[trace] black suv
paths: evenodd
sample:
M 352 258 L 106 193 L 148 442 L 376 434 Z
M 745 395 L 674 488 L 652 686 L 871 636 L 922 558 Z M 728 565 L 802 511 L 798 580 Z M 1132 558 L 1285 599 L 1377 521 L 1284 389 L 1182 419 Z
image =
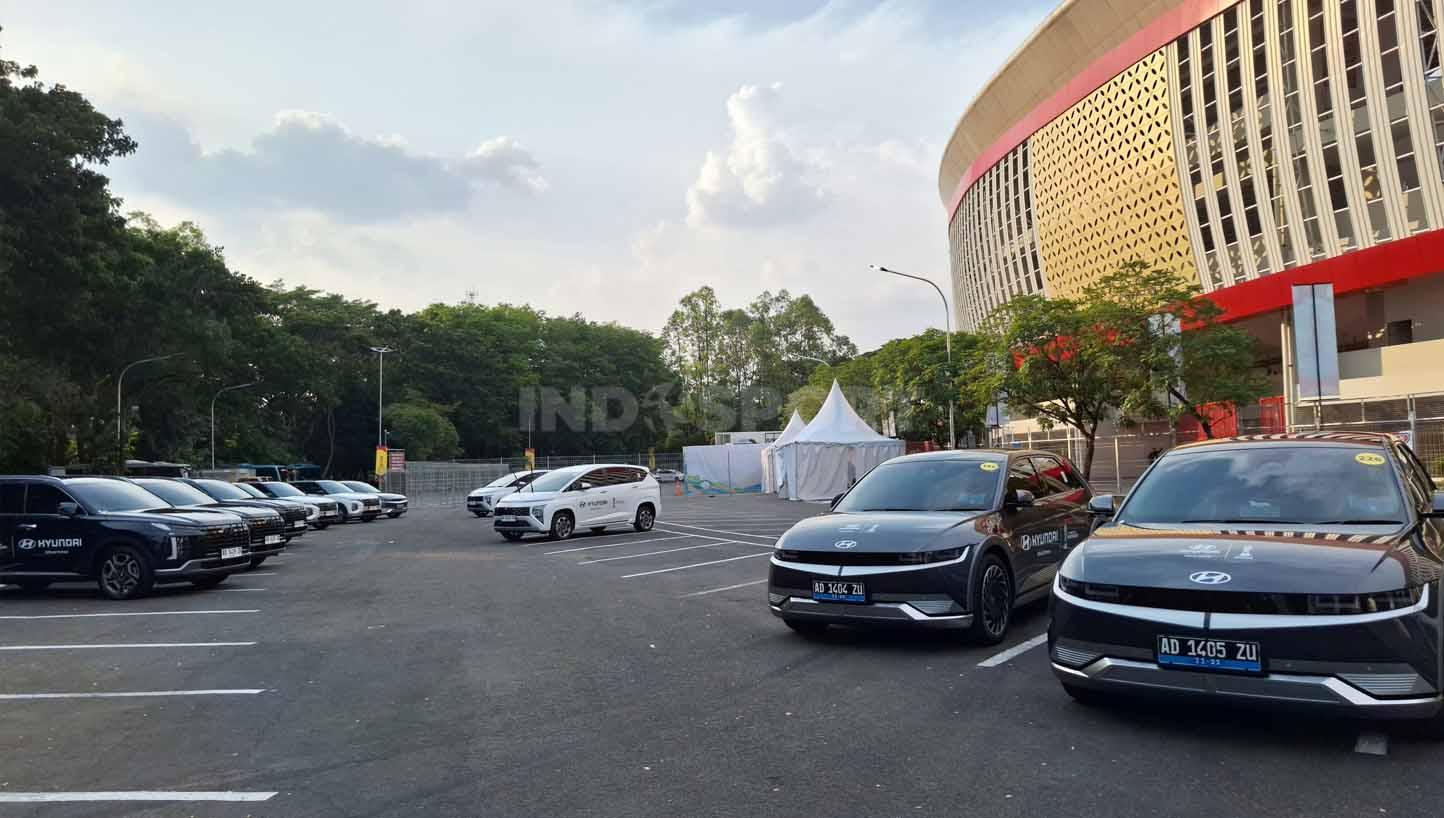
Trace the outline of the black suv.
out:
M 127 480 L 101 477 L 0 476 L 0 581 L 36 591 L 54 582 L 95 580 L 104 595 L 115 600 L 145 596 L 156 583 L 188 581 L 199 587 L 211 587 L 250 564 L 248 527 L 238 516 L 223 510 L 180 510 Z

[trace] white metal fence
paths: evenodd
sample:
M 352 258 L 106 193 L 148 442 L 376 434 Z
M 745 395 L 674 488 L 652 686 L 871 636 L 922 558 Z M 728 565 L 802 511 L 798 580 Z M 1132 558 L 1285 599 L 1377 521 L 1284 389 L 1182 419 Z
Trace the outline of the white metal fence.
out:
M 386 476 L 381 490 L 406 494 L 412 506 L 449 506 L 464 505 L 468 493 L 507 473 L 526 469 L 524 457 L 457 461 L 412 461 L 407 463 L 405 472 L 390 472 Z M 536 456 L 536 469 L 550 469 L 595 463 L 616 463 L 649 466 L 649 456 L 646 452 L 579 456 Z M 657 453 L 655 457 L 657 468 L 682 469 L 682 453 Z

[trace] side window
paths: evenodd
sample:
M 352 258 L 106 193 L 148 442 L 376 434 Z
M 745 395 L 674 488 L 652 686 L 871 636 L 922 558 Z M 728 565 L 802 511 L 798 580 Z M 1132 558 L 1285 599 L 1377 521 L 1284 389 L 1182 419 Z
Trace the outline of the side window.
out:
M 310 482 L 303 481 L 301 482 L 295 482 L 291 484 L 302 492 L 310 494 L 313 493 L 317 493 L 318 490 L 315 484 Z
M 1027 457 L 1018 457 L 1011 461 L 1009 465 L 1007 491 L 1026 490 L 1037 496 L 1045 494 Z
M 578 482 L 578 486 L 581 483 L 586 483 L 592 488 L 597 488 L 609 485 L 605 475 L 605 470 L 601 469 L 597 469 L 583 475 Z
M 1048 495 L 1072 492 L 1082 488 L 1082 484 L 1075 474 L 1057 458 L 1036 456 L 1031 458 L 1039 479 L 1043 486 L 1044 494 Z
M 25 484 L 16 482 L 0 484 L 0 514 L 19 514 L 23 512 L 24 504 Z
M 1432 499 L 1435 488 L 1434 484 L 1423 465 L 1419 462 L 1416 455 L 1406 446 L 1395 444 L 1394 449 L 1402 465 L 1406 481 L 1414 492 L 1418 495 L 1417 500 L 1423 503 L 1426 508 L 1432 505 Z
M 71 502 L 71 498 L 63 492 L 53 486 L 46 484 L 37 483 L 29 485 L 26 498 L 25 509 L 26 514 L 59 514 L 58 504 L 62 502 Z
M 649 476 L 649 472 L 643 469 L 633 469 L 631 470 L 632 475 L 631 482 L 640 483 L 644 481 Z

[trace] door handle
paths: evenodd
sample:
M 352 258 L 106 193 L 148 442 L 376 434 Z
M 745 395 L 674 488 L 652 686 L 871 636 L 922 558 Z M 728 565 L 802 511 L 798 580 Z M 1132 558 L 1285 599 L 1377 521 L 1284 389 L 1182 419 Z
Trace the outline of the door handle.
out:
M 16 526 L 17 530 L 31 531 L 37 529 L 37 524 L 17 524 Z

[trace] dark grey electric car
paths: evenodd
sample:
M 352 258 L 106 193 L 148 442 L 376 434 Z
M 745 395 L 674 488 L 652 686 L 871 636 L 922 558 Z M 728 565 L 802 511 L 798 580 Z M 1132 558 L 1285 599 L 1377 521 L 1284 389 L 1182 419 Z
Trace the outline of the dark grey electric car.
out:
M 926 453 L 895 458 L 875 467 L 834 504 L 832 513 L 800 521 L 779 539 L 771 561 L 768 592 L 771 611 L 795 631 L 812 634 L 831 624 L 888 624 L 965 630 L 978 640 L 994 644 L 1004 637 L 1014 606 L 1045 596 L 1068 546 L 1086 537 L 1090 520 L 1085 506 L 1092 493 L 1067 460 L 1050 452 L 970 450 Z
M 1440 711 L 1441 655 L 1440 575 L 1444 541 L 1444 499 L 1414 454 L 1393 436 L 1373 434 L 1301 433 L 1192 443 L 1166 453 L 1152 465 L 1114 514 L 1110 497 L 1096 498 L 1094 510 L 1110 519 L 1067 556 L 1055 583 L 1049 641 L 1053 669 L 1066 691 L 1080 700 L 1097 699 L 1100 692 L 1131 694 L 1175 693 L 1242 701 L 1312 706 L 1373 718 L 1433 717 Z

